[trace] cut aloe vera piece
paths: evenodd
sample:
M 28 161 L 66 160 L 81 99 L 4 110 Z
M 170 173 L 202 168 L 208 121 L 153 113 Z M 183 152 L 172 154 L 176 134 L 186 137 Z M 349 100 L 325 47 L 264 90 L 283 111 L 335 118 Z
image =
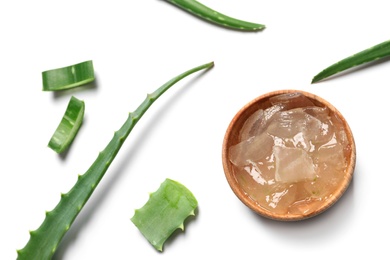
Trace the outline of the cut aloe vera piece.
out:
M 84 115 L 85 106 L 84 102 L 72 96 L 68 104 L 67 108 L 63 117 L 59 125 L 49 141 L 48 146 L 53 150 L 58 153 L 60 153 L 67 149 L 74 139 L 82 123 Z
M 68 89 L 80 86 L 91 82 L 95 79 L 94 72 L 93 64 L 91 60 L 83 62 L 77 64 L 61 68 L 54 69 L 42 72 L 43 88 L 44 91 L 55 91 Z
M 196 199 L 192 193 L 183 185 L 176 181 L 170 179 L 166 179 L 156 192 L 150 194 L 150 197 L 148 201 L 142 208 L 135 210 L 135 213 L 131 220 L 144 236 L 157 250 L 162 251 L 163 249 L 163 245 L 175 230 L 179 228 L 184 230 L 184 220 L 191 215 L 195 215 L 194 211 L 198 204 Z

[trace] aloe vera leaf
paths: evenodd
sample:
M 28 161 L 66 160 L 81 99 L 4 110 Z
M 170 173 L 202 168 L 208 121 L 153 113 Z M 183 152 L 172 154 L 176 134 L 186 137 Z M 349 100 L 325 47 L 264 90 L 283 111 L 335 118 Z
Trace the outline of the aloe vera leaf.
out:
M 201 3 L 194 0 L 166 0 L 169 2 L 177 6 L 182 9 L 191 13 L 198 17 L 221 26 L 237 30 L 250 31 L 256 31 L 264 29 L 265 25 L 241 20 L 234 18 L 218 12 L 206 6 Z
M 314 83 L 346 70 L 362 64 L 370 62 L 376 60 L 381 59 L 390 55 L 390 40 L 389 40 L 357 53 L 344 59 L 343 59 L 336 63 L 328 67 L 319 73 L 315 76 L 313 78 L 311 83 Z
M 61 153 L 68 148 L 73 141 L 78 131 L 81 126 L 84 116 L 85 106 L 84 102 L 72 96 L 69 102 L 64 115 L 62 118 L 60 123 L 49 141 L 48 146 L 57 153 Z
M 55 69 L 49 70 L 42 72 L 43 91 L 55 91 L 68 89 L 76 87 L 92 82 L 95 78 L 94 74 L 93 61 L 89 60 L 77 64 Z
M 179 228 L 184 230 L 184 220 L 191 215 L 195 215 L 195 210 L 198 204 L 196 199 L 190 190 L 180 183 L 170 179 L 166 179 L 160 186 L 156 192 L 150 194 L 149 200 L 147 202 L 142 208 L 135 210 L 135 213 L 131 220 L 144 236 L 153 246 L 156 250 L 163 251 L 163 245 L 175 230 Z
M 136 124 L 152 104 L 166 91 L 173 85 L 187 76 L 195 72 L 213 67 L 214 63 L 212 62 L 194 68 L 183 73 L 171 79 L 151 94 L 148 94 L 146 98 L 135 111 L 129 114 L 127 119 L 120 129 L 114 133 L 113 137 L 104 150 L 100 152 L 97 158 L 90 167 L 83 175 L 79 175 L 78 180 L 68 193 L 62 194 L 59 202 L 53 210 L 46 213 L 45 219 L 38 229 L 30 232 L 30 238 L 25 247 L 17 251 L 19 260 L 29 260 L 33 259 L 42 260 L 50 259 L 55 252 L 59 243 L 65 234 L 70 228 L 75 219 L 97 186 L 114 159 L 124 142 Z

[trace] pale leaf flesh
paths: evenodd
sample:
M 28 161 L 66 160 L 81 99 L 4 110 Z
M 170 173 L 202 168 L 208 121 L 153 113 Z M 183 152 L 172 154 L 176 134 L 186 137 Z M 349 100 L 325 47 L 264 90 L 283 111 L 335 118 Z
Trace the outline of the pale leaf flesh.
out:
M 197 207 L 198 203 L 192 192 L 179 182 L 167 178 L 160 186 L 156 192 L 150 194 L 150 197 L 146 204 L 141 208 L 136 210 L 134 215 L 131 220 L 144 236 L 152 245 L 157 250 L 162 251 L 165 242 L 177 228 L 184 230 L 184 220 L 191 215 L 195 215 L 195 210 Z

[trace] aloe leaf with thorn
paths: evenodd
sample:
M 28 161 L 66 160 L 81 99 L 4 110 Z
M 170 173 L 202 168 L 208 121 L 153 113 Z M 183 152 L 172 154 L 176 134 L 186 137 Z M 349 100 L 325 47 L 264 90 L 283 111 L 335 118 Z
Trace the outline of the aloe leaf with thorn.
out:
M 263 30 L 266 25 L 246 21 L 237 19 L 226 15 L 216 11 L 210 8 L 195 0 L 166 0 L 169 2 L 190 13 L 191 13 L 200 18 L 221 26 L 227 28 L 244 31 L 256 31 Z
M 367 63 L 372 61 L 381 59 L 390 56 L 390 40 L 376 45 L 370 48 L 364 50 L 346 58 L 341 60 L 338 62 L 328 67 L 312 78 L 312 83 L 315 83 L 336 74 L 359 65 Z
M 25 247 L 17 251 L 19 260 L 27 259 L 29 260 L 34 259 L 41 260 L 50 259 L 55 252 L 59 243 L 65 234 L 69 229 L 79 213 L 90 197 L 111 164 L 126 139 L 136 124 L 148 109 L 163 93 L 180 80 L 191 74 L 201 70 L 211 68 L 214 63 L 212 62 L 194 68 L 183 73 L 171 79 L 151 94 L 148 94 L 146 98 L 135 111 L 129 114 L 127 119 L 120 129 L 116 131 L 113 137 L 104 150 L 100 152 L 97 158 L 86 172 L 85 174 L 79 176 L 77 181 L 68 193 L 62 194 L 59 202 L 53 210 L 46 213 L 46 217 L 38 229 L 34 231 L 30 231 L 30 238 Z

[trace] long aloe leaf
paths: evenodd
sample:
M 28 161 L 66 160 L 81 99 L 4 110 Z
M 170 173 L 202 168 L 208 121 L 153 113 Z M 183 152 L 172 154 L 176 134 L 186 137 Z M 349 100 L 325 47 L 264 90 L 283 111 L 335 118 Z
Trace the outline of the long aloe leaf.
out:
M 25 247 L 17 251 L 19 260 L 43 260 L 50 259 L 56 250 L 58 245 L 65 234 L 69 229 L 77 216 L 97 186 L 114 159 L 128 135 L 129 135 L 133 128 L 143 115 L 154 102 L 157 99 L 174 84 L 189 75 L 200 70 L 211 68 L 214 62 L 211 62 L 189 70 L 173 78 L 151 94 L 148 94 L 146 98 L 134 112 L 130 113 L 127 119 L 120 129 L 116 131 L 113 137 L 104 150 L 100 152 L 97 158 L 85 174 L 79 176 L 77 181 L 69 192 L 61 195 L 61 199 L 55 208 L 51 211 L 47 212 L 44 220 L 40 227 L 34 231 L 30 231 L 30 238 Z
M 343 59 L 336 63 L 328 67 L 312 78 L 312 83 L 314 83 L 346 70 L 359 65 L 376 60 L 386 57 L 390 55 L 390 40 L 389 40 L 357 53 L 344 59 Z
M 193 14 L 196 16 L 208 21 L 219 25 L 228 28 L 245 31 L 258 31 L 263 29 L 266 27 L 262 24 L 254 23 L 242 20 L 237 19 L 226 15 L 216 11 L 210 8 L 195 0 L 166 0 L 169 2 L 188 12 Z
M 190 190 L 180 183 L 170 179 L 166 179 L 160 186 L 156 192 L 151 193 L 148 202 L 141 208 L 136 210 L 134 215 L 131 220 L 144 236 L 157 250 L 162 251 L 163 249 L 163 245 L 175 230 L 179 228 L 184 230 L 184 220 L 191 215 L 195 215 L 195 210 L 198 204 L 196 199 Z
M 91 60 L 64 67 L 50 70 L 42 72 L 43 91 L 55 91 L 68 89 L 80 86 L 91 82 L 95 79 L 94 72 L 93 64 Z
M 67 108 L 63 117 L 61 121 L 56 130 L 49 141 L 48 146 L 53 150 L 58 153 L 62 152 L 69 147 L 69 146 L 73 141 L 82 123 L 84 115 L 85 106 L 84 102 L 72 96 L 68 104 Z

